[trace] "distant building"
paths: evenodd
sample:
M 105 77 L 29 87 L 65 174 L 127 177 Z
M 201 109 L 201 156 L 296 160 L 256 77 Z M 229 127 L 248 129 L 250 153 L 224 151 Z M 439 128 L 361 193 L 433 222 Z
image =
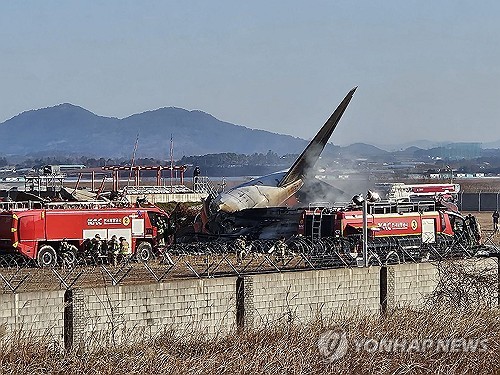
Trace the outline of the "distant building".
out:
M 482 152 L 481 143 L 469 142 L 458 142 L 449 144 L 443 147 L 443 153 L 440 157 L 454 160 L 467 159 L 474 159 L 480 157 Z
M 58 166 L 60 167 L 60 169 L 62 172 L 72 170 L 85 169 L 86 167 L 85 165 L 81 164 L 62 164 Z

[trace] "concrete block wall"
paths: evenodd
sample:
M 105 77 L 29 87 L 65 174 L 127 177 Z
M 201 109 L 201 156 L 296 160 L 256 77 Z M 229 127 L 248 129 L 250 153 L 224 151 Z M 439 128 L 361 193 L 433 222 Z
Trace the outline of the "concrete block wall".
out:
M 251 309 L 253 325 L 257 327 L 277 321 L 288 320 L 307 322 L 320 316 L 326 317 L 338 312 L 347 312 L 354 310 L 361 310 L 368 313 L 375 313 L 379 311 L 380 303 L 380 267 L 375 267 L 365 268 L 335 269 L 285 273 L 263 274 L 251 276 L 253 299 Z
M 83 300 L 84 313 L 82 321 L 78 323 L 84 325 L 82 340 L 86 341 L 97 339 L 101 340 L 108 339 L 119 343 L 125 338 L 129 339 L 135 335 L 142 338 L 153 337 L 167 327 L 174 327 L 178 329 L 190 328 L 208 334 L 226 333 L 235 327 L 236 321 L 236 277 L 224 277 L 211 279 L 196 279 L 176 280 L 158 284 L 118 286 L 104 288 L 84 289 Z
M 32 292 L 13 294 L 0 294 L 0 323 L 3 327 L 6 337 L 14 333 L 19 333 L 27 335 L 31 337 L 44 337 L 51 341 L 62 342 L 64 330 L 64 302 L 63 304 L 64 291 L 51 291 L 47 292 Z
M 22 330 L 35 337 L 47 337 L 68 347 L 77 347 L 82 345 L 105 344 L 110 341 L 117 343 L 153 337 L 166 329 L 191 329 L 210 335 L 227 332 L 238 327 L 259 327 L 279 321 L 307 322 L 319 317 L 326 317 L 339 313 L 347 314 L 354 310 L 374 315 L 389 307 L 418 305 L 424 302 L 426 295 L 433 292 L 438 282 L 438 269 L 434 263 L 396 265 L 385 267 L 353 268 L 248 275 L 239 278 L 231 277 L 173 280 L 162 283 L 89 288 L 64 291 L 38 292 L 11 294 L 0 294 L 0 324 L 7 334 Z M 495 270 L 496 262 L 490 260 L 478 261 L 467 261 L 479 265 L 484 264 Z
M 394 291 L 388 293 L 390 302 L 388 303 L 389 307 L 408 306 L 417 306 L 425 302 L 425 296 L 431 294 L 435 289 L 439 279 L 438 270 L 435 263 L 418 263 L 414 264 L 408 263 L 389 266 L 388 279 L 388 289 Z
M 431 262 L 429 263 L 409 263 L 389 266 L 388 279 L 388 293 L 389 307 L 412 306 L 417 306 L 423 304 L 427 296 L 433 292 L 436 288 L 440 279 L 439 268 L 438 263 Z M 471 259 L 465 260 L 443 261 L 443 263 L 449 262 L 460 263 L 467 267 L 469 272 L 478 273 L 486 272 L 481 270 L 487 270 L 488 273 L 498 274 L 497 261 L 491 257 L 484 259 Z M 496 300 L 497 296 L 491 296 Z

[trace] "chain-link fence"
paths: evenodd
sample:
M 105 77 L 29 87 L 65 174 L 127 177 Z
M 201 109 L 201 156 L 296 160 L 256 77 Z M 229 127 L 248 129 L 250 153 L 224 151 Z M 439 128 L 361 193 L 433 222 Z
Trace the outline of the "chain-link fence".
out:
M 94 287 L 129 284 L 160 282 L 177 278 L 207 278 L 225 276 L 237 276 L 259 273 L 353 267 L 362 266 L 360 239 L 332 238 L 324 238 L 313 240 L 299 236 L 282 243 L 270 240 L 211 242 L 202 242 L 186 244 L 177 244 L 147 263 L 139 262 L 133 259 L 124 259 L 115 264 L 110 263 L 103 259 L 90 264 L 86 258 L 69 266 L 64 264 L 51 268 L 38 268 L 28 262 L 22 262 L 15 258 L 2 258 L 0 270 L 0 293 L 13 293 L 29 291 L 67 289 L 78 287 Z M 475 255 L 477 248 L 470 246 L 458 237 L 448 242 L 423 243 L 417 239 L 413 242 L 401 242 L 397 238 L 377 239 L 369 242 L 368 264 L 378 266 L 411 262 L 434 261 L 451 258 L 469 258 Z

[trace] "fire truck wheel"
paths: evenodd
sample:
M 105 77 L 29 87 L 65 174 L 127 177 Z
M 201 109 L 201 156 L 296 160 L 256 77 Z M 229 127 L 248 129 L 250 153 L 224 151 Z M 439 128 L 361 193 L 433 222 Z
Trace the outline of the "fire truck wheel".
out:
M 150 261 L 153 257 L 153 252 L 151 244 L 147 242 L 141 242 L 137 247 L 136 253 L 139 261 L 146 262 Z
M 39 249 L 37 257 L 37 261 L 39 266 L 42 267 L 52 267 L 56 265 L 57 261 L 57 256 L 55 251 L 52 247 L 48 245 L 44 245 Z
M 70 245 L 68 251 L 65 251 L 62 255 L 62 260 L 65 266 L 70 267 L 72 267 L 76 265 L 77 261 L 77 254 L 78 250 L 76 246 L 72 245 Z

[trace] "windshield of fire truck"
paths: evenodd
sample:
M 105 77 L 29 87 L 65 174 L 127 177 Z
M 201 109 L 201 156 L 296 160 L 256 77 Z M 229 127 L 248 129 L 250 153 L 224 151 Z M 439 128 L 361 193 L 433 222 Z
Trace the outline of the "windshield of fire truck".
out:
M 456 215 L 450 214 L 448 214 L 450 222 L 452 228 L 454 233 L 458 232 L 463 231 L 464 227 L 464 219 L 461 217 Z
M 162 214 L 157 212 L 151 211 L 146 212 L 148 213 L 149 218 L 152 225 L 158 228 L 163 228 L 163 229 L 167 228 L 168 224 L 168 216 Z
M 10 215 L 0 215 L 0 239 L 3 240 L 10 240 L 12 237 L 12 229 L 13 217 L 10 213 Z

